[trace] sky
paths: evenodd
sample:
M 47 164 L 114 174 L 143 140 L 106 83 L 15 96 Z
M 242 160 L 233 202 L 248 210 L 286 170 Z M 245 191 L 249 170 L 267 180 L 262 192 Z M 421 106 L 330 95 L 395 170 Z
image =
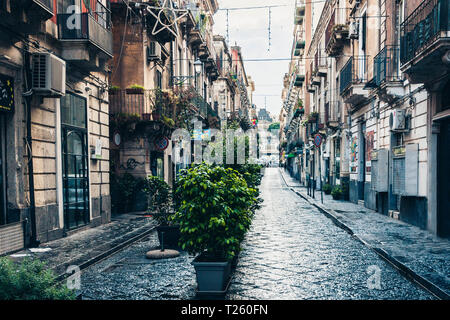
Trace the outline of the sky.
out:
M 271 44 L 269 52 L 269 9 L 229 10 L 229 46 L 236 44 L 241 47 L 246 73 L 251 76 L 255 83 L 254 102 L 258 109 L 266 106 L 271 115 L 278 117 L 282 104 L 281 96 L 283 85 L 283 78 L 288 69 L 289 60 L 256 62 L 244 60 L 249 59 L 269 59 L 290 58 L 293 38 L 295 0 L 219 0 L 219 10 L 214 17 L 214 34 L 227 35 L 227 11 L 220 9 L 230 8 L 257 7 L 275 5 L 285 5 L 285 7 L 271 8 Z

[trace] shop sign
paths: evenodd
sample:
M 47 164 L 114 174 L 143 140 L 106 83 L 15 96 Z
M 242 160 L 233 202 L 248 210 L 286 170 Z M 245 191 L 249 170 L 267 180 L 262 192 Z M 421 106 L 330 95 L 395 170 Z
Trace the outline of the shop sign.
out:
M 0 74 L 0 112 L 14 112 L 14 79 L 11 77 L 3 75 Z

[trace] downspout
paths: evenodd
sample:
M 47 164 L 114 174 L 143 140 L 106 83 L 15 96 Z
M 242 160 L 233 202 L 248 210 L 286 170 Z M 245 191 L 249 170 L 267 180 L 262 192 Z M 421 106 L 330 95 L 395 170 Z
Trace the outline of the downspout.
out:
M 174 68 L 173 63 L 174 65 L 173 54 L 173 41 L 171 41 L 170 44 L 170 76 L 169 85 L 173 90 L 174 88 L 174 84 L 173 80 L 174 72 Z
M 31 231 L 31 237 L 29 247 L 37 247 L 41 243 L 37 239 L 36 219 L 35 202 L 34 175 L 32 149 L 31 121 L 31 105 L 32 95 L 30 94 L 24 96 L 24 100 L 26 105 L 27 119 L 27 133 L 26 142 L 28 150 L 27 149 L 28 167 L 29 193 L 30 197 L 30 209 Z M 24 65 L 25 79 L 24 84 L 25 88 L 25 92 L 31 91 L 31 78 L 32 78 L 30 62 L 30 55 L 27 47 L 24 54 Z

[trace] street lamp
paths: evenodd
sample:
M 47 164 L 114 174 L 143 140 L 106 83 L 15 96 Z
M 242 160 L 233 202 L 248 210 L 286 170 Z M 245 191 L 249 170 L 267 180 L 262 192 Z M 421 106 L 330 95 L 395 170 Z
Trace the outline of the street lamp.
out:
M 194 62 L 194 67 L 196 74 L 198 74 L 202 72 L 203 63 L 198 59 Z

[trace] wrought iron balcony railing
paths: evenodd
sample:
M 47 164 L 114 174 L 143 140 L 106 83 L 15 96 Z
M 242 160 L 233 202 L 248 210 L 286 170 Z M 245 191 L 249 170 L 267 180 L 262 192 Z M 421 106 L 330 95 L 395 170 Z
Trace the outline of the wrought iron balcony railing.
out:
M 378 86 L 385 82 L 393 82 L 401 80 L 400 65 L 399 57 L 400 55 L 400 50 L 399 46 L 388 46 L 381 50 L 379 54 L 374 57 L 374 76 L 375 84 Z
M 80 40 L 84 40 L 88 41 L 110 56 L 113 56 L 113 45 L 111 27 L 111 13 L 109 9 L 104 6 L 99 2 L 97 2 L 97 7 L 95 11 L 87 13 L 74 14 L 60 13 L 57 16 L 59 39 L 73 41 Z
M 341 95 L 348 89 L 353 85 L 360 84 L 367 82 L 367 76 L 366 72 L 367 62 L 367 56 L 355 56 L 351 57 L 344 67 L 342 69 L 340 73 L 340 93 Z
M 407 63 L 415 57 L 417 53 L 435 39 L 440 37 L 442 32 L 445 32 L 447 37 L 450 30 L 450 5 L 448 0 L 424 0 L 418 7 L 401 25 L 401 61 L 402 65 Z
M 152 113 L 170 118 L 172 118 L 174 110 L 170 108 L 162 91 L 158 89 L 147 90 L 133 89 L 128 89 L 122 90 L 111 90 L 109 96 L 109 114 L 124 114 L 137 116 L 143 120 L 158 120 L 153 115 L 152 119 Z

